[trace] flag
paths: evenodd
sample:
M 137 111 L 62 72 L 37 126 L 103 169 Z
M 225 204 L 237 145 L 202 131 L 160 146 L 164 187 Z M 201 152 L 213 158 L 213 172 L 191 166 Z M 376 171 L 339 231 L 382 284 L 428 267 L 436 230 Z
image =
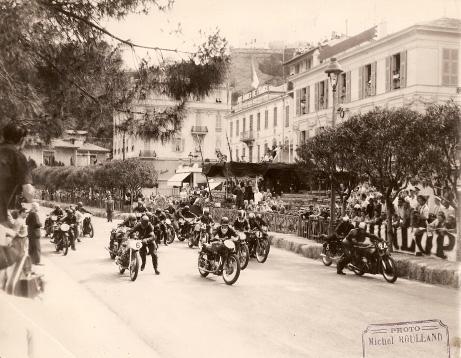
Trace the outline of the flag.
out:
M 259 85 L 259 79 L 258 79 L 255 67 L 254 61 L 254 57 L 252 57 L 252 80 L 251 85 L 253 89 L 257 89 Z

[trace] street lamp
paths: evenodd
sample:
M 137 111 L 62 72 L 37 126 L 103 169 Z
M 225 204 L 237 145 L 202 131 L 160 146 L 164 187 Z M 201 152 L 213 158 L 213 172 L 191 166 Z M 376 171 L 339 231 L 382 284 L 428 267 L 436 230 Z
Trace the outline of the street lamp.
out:
M 331 58 L 330 62 L 325 70 L 325 72 L 329 77 L 332 88 L 333 101 L 332 116 L 332 127 L 336 126 L 335 125 L 336 119 L 336 103 L 337 101 L 336 92 L 338 77 L 343 71 L 340 65 L 335 58 Z M 330 179 L 331 181 L 330 193 L 331 197 L 330 204 L 330 214 L 329 233 L 332 234 L 334 229 L 335 213 L 335 190 L 333 174 L 332 174 Z

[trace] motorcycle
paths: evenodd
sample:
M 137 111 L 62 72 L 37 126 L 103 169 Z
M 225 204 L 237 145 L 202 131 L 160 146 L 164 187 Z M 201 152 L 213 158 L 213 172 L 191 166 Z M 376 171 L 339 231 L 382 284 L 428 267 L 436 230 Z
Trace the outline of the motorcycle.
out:
M 333 262 L 333 260 L 339 259 L 344 253 L 342 243 L 343 238 L 341 237 L 327 241 L 326 240 L 327 236 L 325 235 L 320 236 L 324 241 L 321 255 L 322 261 L 325 266 L 330 266 Z
M 140 266 L 141 259 L 138 252 L 142 247 L 142 241 L 137 239 L 136 235 L 135 238 L 129 238 L 125 240 L 121 243 L 121 249 L 120 256 L 116 256 L 116 263 L 119 268 L 119 273 L 123 274 L 127 268 L 129 271 L 131 281 L 135 281 L 138 275 Z
M 92 238 L 94 237 L 94 229 L 91 220 L 91 214 L 85 213 L 84 216 L 82 227 L 82 234 L 83 236 L 87 235 Z
M 194 219 L 192 218 L 189 219 L 179 218 L 178 225 L 179 223 L 179 233 L 178 240 L 183 241 L 191 236 L 193 233 L 194 226 L 193 225 Z
M 200 219 L 196 219 L 194 223 L 194 229 L 193 234 L 188 237 L 188 244 L 189 248 L 193 248 L 195 246 L 199 246 L 199 250 L 203 244 L 203 243 L 207 243 L 211 240 L 209 240 L 209 235 L 208 230 L 209 226 L 206 224 L 201 222 Z
M 74 235 L 73 232 L 73 226 L 75 225 L 70 225 L 62 222 L 54 232 L 52 238 L 52 242 L 54 243 L 56 252 L 58 252 L 62 250 L 64 255 L 67 255 L 70 245 L 71 239 L 70 235 Z
M 239 277 L 240 273 L 240 264 L 236 252 L 236 248 L 234 242 L 228 239 L 223 241 L 219 240 L 208 244 L 206 242 L 199 251 L 198 262 L 198 271 L 202 277 L 207 277 L 209 273 L 223 277 L 224 282 L 228 285 L 231 285 L 235 283 Z
M 123 226 L 115 228 L 111 232 L 111 234 L 108 248 L 105 248 L 109 251 L 110 257 L 111 259 L 115 259 L 117 255 L 120 248 L 122 242 L 125 238 L 129 228 L 124 226 Z
M 393 258 L 391 257 L 388 245 L 386 241 L 381 241 L 375 240 L 372 244 L 366 245 L 355 246 L 355 253 L 350 264 L 347 267 L 357 275 L 361 276 L 367 273 L 374 274 L 381 274 L 387 282 L 394 283 L 397 279 L 397 273 L 396 264 Z
M 53 236 L 54 231 L 57 229 L 58 225 L 57 226 L 58 217 L 55 215 L 47 215 L 45 222 L 45 235 L 46 237 Z
M 167 218 L 164 223 L 166 227 L 167 235 L 167 242 L 168 244 L 172 244 L 177 237 L 178 237 L 176 231 L 173 226 L 171 220 L 168 218 Z
M 239 232 L 239 238 L 235 241 L 236 251 L 236 252 L 238 256 L 241 270 L 244 270 L 247 266 L 249 262 L 250 257 L 250 253 L 247 241 L 247 237 L 245 232 Z
M 270 250 L 270 243 L 267 232 L 267 227 L 263 226 L 261 231 L 256 228 L 252 231 L 249 234 L 248 240 L 249 244 L 248 243 L 249 248 L 250 256 L 256 256 L 256 258 L 259 263 L 263 263 L 267 260 Z

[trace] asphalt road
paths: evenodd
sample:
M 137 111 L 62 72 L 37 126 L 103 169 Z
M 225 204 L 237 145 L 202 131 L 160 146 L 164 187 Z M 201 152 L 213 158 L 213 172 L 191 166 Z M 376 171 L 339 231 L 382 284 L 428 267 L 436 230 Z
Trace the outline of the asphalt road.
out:
M 272 247 L 267 263 L 259 264 L 253 259 L 234 286 L 226 286 L 221 277 L 211 276 L 202 279 L 197 270 L 197 249 L 190 249 L 183 243 L 177 242 L 167 247 L 161 246 L 159 250 L 159 264 L 160 276 L 155 276 L 148 256 L 146 269 L 131 283 L 127 274 L 120 275 L 116 266 L 104 248 L 108 244 L 109 230 L 118 222 L 108 223 L 94 216 L 95 238 L 87 238 L 65 257 L 54 252 L 52 245 L 44 241 L 42 245 L 43 254 L 83 289 L 88 290 L 100 303 L 113 312 L 143 343 L 163 357 L 179 358 L 188 357 L 362 357 L 362 334 L 368 324 L 435 319 L 440 319 L 450 329 L 450 341 L 459 346 L 459 291 L 400 279 L 394 284 L 387 284 L 380 275 L 359 277 L 350 272 L 345 276 L 337 276 L 334 267 L 324 267 L 320 261 L 312 260 Z M 452 357 L 460 351 L 452 346 Z M 58 281 L 47 285 L 59 285 Z M 86 311 L 92 307 L 81 307 Z

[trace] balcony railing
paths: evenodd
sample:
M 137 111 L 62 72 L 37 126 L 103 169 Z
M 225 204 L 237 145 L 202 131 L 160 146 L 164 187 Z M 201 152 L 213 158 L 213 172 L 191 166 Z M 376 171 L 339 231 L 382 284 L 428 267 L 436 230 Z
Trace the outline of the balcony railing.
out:
M 208 130 L 206 126 L 192 126 L 191 129 L 191 133 L 194 134 L 199 134 L 204 135 L 208 133 Z
M 240 140 L 243 142 L 253 142 L 255 140 L 254 133 L 253 131 L 245 131 L 240 133 Z
M 153 157 L 157 157 L 157 155 L 155 151 L 153 150 L 140 150 L 139 157 L 147 157 L 151 158 Z

